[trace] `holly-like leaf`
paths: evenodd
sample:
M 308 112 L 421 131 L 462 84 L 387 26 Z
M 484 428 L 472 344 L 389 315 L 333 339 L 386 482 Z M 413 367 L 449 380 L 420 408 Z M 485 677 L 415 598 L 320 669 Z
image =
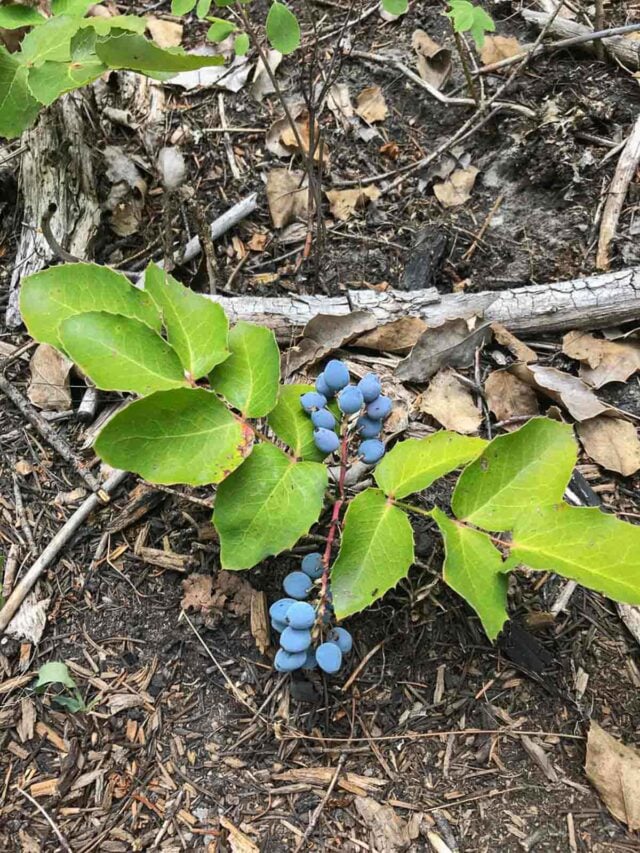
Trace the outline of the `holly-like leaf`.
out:
M 507 579 L 501 554 L 491 541 L 487 534 L 466 526 L 447 517 L 441 510 L 434 508 L 431 513 L 444 539 L 445 557 L 443 576 L 446 583 L 467 601 L 479 616 L 487 636 L 492 640 L 496 638 L 509 616 L 506 609 L 507 599 Z
M 598 508 L 572 507 L 564 502 L 554 506 L 531 506 L 528 512 L 521 515 L 514 526 L 512 547 L 509 568 L 521 562 L 534 569 L 553 571 L 618 601 L 636 605 L 640 604 L 640 526 L 631 524 L 604 513 Z
M 216 365 L 228 358 L 228 321 L 221 306 L 187 288 L 152 262 L 145 272 L 145 288 L 162 314 L 169 342 L 178 355 L 185 370 L 195 379 L 203 377 Z
M 37 26 L 43 24 L 47 19 L 32 7 L 16 4 L 0 6 L 0 26 L 4 29 L 11 30 L 26 27 Z
M 23 64 L 29 67 L 34 67 L 40 65 L 46 61 L 62 62 L 71 60 L 71 40 L 81 25 L 81 19 L 64 15 L 63 16 L 51 18 L 44 24 L 31 30 L 23 39 L 21 48 L 20 57 Z
M 382 7 L 384 11 L 392 15 L 397 16 L 405 14 L 408 9 L 408 0 L 382 0 Z
M 0 44 L 0 137 L 13 138 L 18 136 L 34 122 L 40 112 L 41 106 L 32 96 L 28 87 L 28 69 L 17 59 L 15 54 L 10 54 Z
M 222 568 L 233 570 L 251 568 L 268 556 L 275 555 L 292 547 L 318 519 L 321 512 L 328 478 L 325 466 L 314 462 L 296 462 L 276 447 L 268 443 L 258 444 L 246 462 L 220 485 L 217 491 L 213 521 L 220 538 Z
M 301 395 L 309 391 L 315 391 L 315 386 L 308 384 L 288 384 L 280 387 L 280 391 L 277 403 L 274 409 L 269 413 L 267 421 L 269 426 L 278 438 L 288 446 L 296 457 L 308 460 L 319 461 L 324 459 L 325 455 L 315 447 L 313 436 L 314 428 L 308 414 L 303 411 L 300 402 Z
M 38 679 L 35 685 L 36 689 L 54 683 L 61 684 L 69 688 L 73 688 L 77 686 L 70 674 L 67 666 L 64 662 L 56 661 L 52 661 L 42 665 L 38 671 Z
M 235 417 L 213 393 L 201 388 L 182 388 L 168 391 L 160 391 L 132 403 L 113 417 L 100 432 L 95 444 L 96 452 L 111 466 L 135 472 L 151 482 L 166 484 L 184 483 L 197 486 L 220 482 L 239 466 L 252 450 L 253 434 L 248 426 Z
M 299 25 L 296 17 L 284 4 L 275 0 L 270 7 L 266 22 L 266 34 L 271 46 L 284 55 L 294 52 L 298 48 L 301 38 Z
M 207 32 L 207 38 L 211 41 L 217 43 L 222 41 L 237 29 L 237 27 L 233 22 L 218 18 L 213 17 L 208 20 L 212 22 Z
M 59 334 L 64 350 L 69 356 L 93 382 L 99 389 L 128 391 L 143 395 L 156 391 L 180 387 L 186 384 L 182 365 L 174 349 L 156 332 L 137 320 L 104 312 L 88 312 L 69 317 L 60 324 Z
M 67 318 L 75 314 L 96 311 L 103 311 L 137 319 L 156 330 L 161 328 L 161 316 L 149 295 L 133 287 L 126 277 L 106 267 L 93 264 L 76 263 L 56 266 L 30 276 L 22 282 L 20 296 L 20 310 L 30 335 L 37 341 L 50 344 L 59 349 L 63 348 L 58 335 L 58 326 Z
M 362 610 L 379 598 L 406 576 L 414 560 L 414 543 L 412 527 L 405 513 L 393 504 L 379 489 L 368 489 L 352 499 L 346 512 L 339 554 L 331 569 L 331 587 L 336 615 L 339 620 Z
M 457 517 L 478 526 L 494 531 L 510 530 L 522 512 L 527 513 L 532 506 L 544 506 L 560 502 L 577 459 L 577 446 L 570 426 L 550 419 L 534 418 L 515 432 L 495 438 L 478 458 L 464 470 L 457 483 L 452 500 L 452 510 Z
M 231 354 L 229 358 L 213 370 L 209 377 L 211 387 L 224 396 L 226 400 L 246 417 L 254 418 L 266 415 L 275 407 L 278 395 L 280 370 L 280 353 L 274 334 L 270 329 L 245 322 L 239 322 L 229 331 L 229 347 Z
M 96 51 L 100 59 L 109 67 L 115 69 L 123 68 L 146 73 L 167 73 L 194 70 L 204 67 L 222 64 L 224 60 L 222 56 L 208 56 L 186 53 L 177 49 L 165 50 L 137 34 L 125 33 L 111 36 L 96 44 Z
M 454 432 L 440 431 L 420 439 L 411 439 L 399 442 L 383 458 L 376 468 L 374 476 L 378 485 L 385 493 L 398 499 L 425 489 L 440 477 L 472 461 L 483 451 L 487 444 L 483 439 L 461 435 Z

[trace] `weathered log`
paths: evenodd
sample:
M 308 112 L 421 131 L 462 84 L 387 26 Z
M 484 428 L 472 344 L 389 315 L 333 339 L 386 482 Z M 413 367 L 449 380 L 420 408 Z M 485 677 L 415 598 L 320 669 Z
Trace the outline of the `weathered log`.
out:
M 381 326 L 406 315 L 421 317 L 429 326 L 437 326 L 447 320 L 463 317 L 481 316 L 488 320 L 501 322 L 514 333 L 535 334 L 578 328 L 596 329 L 640 319 L 640 266 L 630 269 L 556 283 L 531 285 L 497 292 L 485 291 L 473 294 L 440 294 L 433 288 L 411 292 L 358 290 L 338 297 L 305 296 L 297 295 L 270 298 L 253 296 L 227 297 L 218 295 L 210 297 L 221 304 L 232 320 L 248 320 L 272 328 L 280 339 L 287 341 L 317 315 L 342 315 L 358 310 L 372 312 Z

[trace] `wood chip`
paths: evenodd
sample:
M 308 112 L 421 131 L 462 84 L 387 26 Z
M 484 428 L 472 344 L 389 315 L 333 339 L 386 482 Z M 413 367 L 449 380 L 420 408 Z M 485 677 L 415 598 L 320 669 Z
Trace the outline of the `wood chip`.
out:
M 250 621 L 251 633 L 256 643 L 258 650 L 263 654 L 267 651 L 271 644 L 270 629 L 267 597 L 265 592 L 252 589 L 251 596 L 251 617 Z
M 335 767 L 316 767 L 314 768 L 298 768 L 280 773 L 274 774 L 272 778 L 281 781 L 287 781 L 323 787 L 328 787 L 335 775 Z M 376 794 L 387 784 L 387 780 L 374 777 L 367 777 L 349 772 L 341 773 L 336 784 L 339 788 L 359 795 Z
M 219 818 L 220 825 L 228 831 L 228 840 L 232 853 L 260 853 L 259 849 L 249 837 L 239 829 L 227 818 L 221 815 Z

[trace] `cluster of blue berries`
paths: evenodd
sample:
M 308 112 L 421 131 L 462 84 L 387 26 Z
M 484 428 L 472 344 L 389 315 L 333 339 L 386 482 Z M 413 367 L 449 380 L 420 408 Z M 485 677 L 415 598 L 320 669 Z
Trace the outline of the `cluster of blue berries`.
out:
M 315 607 L 306 600 L 314 588 L 314 581 L 323 576 L 322 555 L 316 552 L 305 556 L 302 562 L 301 571 L 293 571 L 284 578 L 283 587 L 287 597 L 278 600 L 270 608 L 271 625 L 280 635 L 280 647 L 276 654 L 274 665 L 278 672 L 291 672 L 298 669 L 311 670 L 318 667 L 328 674 L 336 674 L 342 665 L 343 655 L 350 653 L 352 646 L 352 637 L 346 629 L 339 627 L 329 629 L 325 641 L 313 648 L 313 630 L 319 617 Z M 322 621 L 326 623 L 331 619 L 332 609 L 328 604 Z
M 373 373 L 368 373 L 355 385 L 349 383 L 349 372 L 342 360 L 330 360 L 316 380 L 316 391 L 308 392 L 300 396 L 302 408 L 310 415 L 314 428 L 314 441 L 319 450 L 327 455 L 336 451 L 340 445 L 340 439 L 336 431 L 336 419 L 327 406 L 328 401 L 337 395 L 337 406 L 343 414 L 348 416 L 360 413 L 355 425 L 356 432 L 361 436 L 358 455 L 365 463 L 372 465 L 378 462 L 384 454 L 385 448 L 379 437 L 382 431 L 384 419 L 390 414 L 392 407 L 391 399 L 383 395 L 380 379 Z

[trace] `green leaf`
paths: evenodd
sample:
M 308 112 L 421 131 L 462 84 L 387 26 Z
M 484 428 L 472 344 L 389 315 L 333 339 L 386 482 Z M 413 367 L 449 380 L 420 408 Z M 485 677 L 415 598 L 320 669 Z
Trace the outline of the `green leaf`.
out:
M 271 46 L 284 55 L 294 52 L 300 44 L 301 38 L 299 24 L 294 14 L 282 3 L 277 0 L 271 4 L 266 21 L 266 34 Z
M 50 105 L 63 94 L 88 84 L 102 75 L 108 68 L 94 56 L 95 59 L 76 61 L 70 64 L 55 62 L 46 62 L 40 66 L 29 69 L 28 84 L 32 95 L 43 105 Z
M 207 390 L 198 388 L 182 388 L 168 391 L 160 391 L 132 403 L 113 417 L 100 432 L 95 444 L 96 452 L 111 466 L 132 471 L 152 482 L 163 484 L 183 483 L 197 486 L 220 482 L 240 465 L 252 450 L 253 432 L 228 410 L 216 396 Z
M 142 395 L 184 386 L 186 382 L 183 369 L 175 350 L 156 332 L 137 320 L 104 312 L 89 312 L 69 317 L 60 324 L 59 335 L 65 352 L 100 389 L 128 391 Z
M 207 32 L 207 37 L 210 41 L 218 43 L 222 41 L 237 29 L 236 25 L 233 22 L 218 18 L 214 17 L 207 19 L 212 22 L 212 23 Z
M 561 503 L 555 506 L 533 507 L 518 518 L 513 531 L 513 541 L 509 567 L 521 562 L 536 570 L 550 570 L 599 592 L 615 600 L 630 604 L 640 605 L 640 526 L 625 522 L 596 508 L 574 507 Z
M 68 667 L 64 662 L 53 661 L 43 665 L 38 671 L 38 679 L 35 687 L 36 689 L 52 683 L 58 683 L 70 688 L 76 687 L 76 683 L 69 673 Z
M 63 15 L 67 15 L 80 17 L 84 17 L 89 9 L 93 4 L 92 0 L 51 0 L 51 8 L 52 14 L 56 16 Z
M 228 403 L 240 411 L 246 417 L 255 418 L 267 415 L 276 405 L 278 394 L 280 370 L 280 352 L 274 334 L 270 329 L 245 322 L 239 322 L 230 330 L 229 341 L 230 357 L 210 374 L 209 380 L 212 388 L 224 396 Z
M 57 695 L 52 697 L 51 696 L 52 701 L 72 713 L 83 712 L 89 709 L 83 699 L 78 696 L 71 696 Z
M 197 0 L 171 0 L 171 11 L 173 15 L 180 16 L 189 13 L 196 5 Z
M 211 5 L 212 0 L 197 0 L 196 13 L 197 17 L 201 20 L 207 17 L 210 11 Z
M 40 112 L 41 106 L 30 94 L 28 86 L 28 70 L 14 55 L 7 52 L 4 47 L 0 46 L 0 137 L 13 138 L 18 136 L 34 122 Z
M 408 9 L 408 0 L 382 0 L 382 7 L 384 11 L 392 15 L 399 16 L 405 14 Z
M 126 33 L 112 36 L 96 44 L 96 51 L 100 59 L 111 68 L 116 69 L 123 68 L 143 72 L 176 72 L 198 69 L 203 67 L 223 64 L 224 60 L 222 56 L 206 56 L 186 53 L 177 49 L 165 50 L 137 34 Z
M 30 7 L 17 4 L 12 5 L 0 6 L 0 27 L 9 30 L 17 29 L 23 27 L 37 26 L 43 24 L 47 19 L 34 9 Z
M 309 416 L 303 410 L 300 403 L 300 396 L 306 392 L 315 390 L 315 386 L 308 384 L 287 384 L 281 386 L 277 403 L 274 409 L 268 415 L 267 423 L 278 438 L 288 446 L 296 457 L 314 461 L 322 461 L 326 456 L 316 448 L 313 438 L 314 428 Z
M 434 508 L 431 513 L 444 539 L 445 557 L 443 576 L 446 583 L 467 601 L 479 616 L 487 636 L 492 640 L 496 638 L 508 617 L 506 606 L 508 583 L 501 554 L 491 541 L 487 534 L 466 526 L 447 517 L 441 510 Z
M 379 489 L 368 489 L 351 500 L 345 515 L 340 551 L 331 569 L 331 589 L 337 618 L 342 619 L 363 609 L 382 596 L 406 576 L 414 560 L 414 544 L 412 527 L 405 513 L 393 504 Z
M 89 17 L 81 21 L 81 29 L 93 29 L 98 36 L 108 36 L 112 30 L 116 29 L 141 34 L 145 31 L 147 22 L 145 18 L 132 15 L 117 15 L 106 18 L 100 17 Z
M 178 355 L 185 370 L 195 379 L 203 377 L 216 365 L 228 358 L 228 322 L 224 311 L 220 305 L 189 289 L 152 262 L 145 272 L 145 288 L 162 314 L 169 342 Z
M 470 462 L 478 456 L 488 444 L 483 439 L 460 435 L 454 432 L 440 431 L 420 439 L 411 439 L 399 442 L 383 458 L 376 468 L 374 476 L 379 487 L 388 495 L 398 498 L 402 498 L 412 493 L 424 490 L 438 478 Z
M 465 469 L 459 479 L 452 498 L 452 510 L 458 518 L 493 531 L 510 530 L 521 513 L 530 511 L 530 507 L 554 504 L 561 500 L 576 462 L 577 450 L 571 426 L 547 418 L 535 418 L 513 433 L 498 437 L 491 442 L 481 456 Z
M 313 462 L 295 462 L 275 446 L 265 443 L 257 446 L 247 461 L 218 487 L 213 521 L 220 538 L 222 568 L 231 570 L 251 568 L 267 556 L 274 555 L 292 547 L 318 519 L 321 512 L 328 477 L 325 465 Z
M 104 311 L 137 319 L 154 329 L 161 330 L 161 319 L 156 307 L 148 294 L 133 287 L 126 277 L 103 266 L 92 264 L 77 263 L 57 266 L 29 276 L 21 283 L 20 310 L 30 335 L 36 340 L 63 349 L 58 334 L 58 326 L 67 318 L 76 314 L 94 311 Z
M 65 16 L 51 18 L 44 24 L 31 30 L 23 39 L 20 56 L 23 64 L 29 67 L 40 65 L 46 61 L 64 62 L 70 60 L 71 56 L 70 41 L 81 25 L 81 19 Z
M 250 42 L 248 34 L 243 32 L 237 35 L 234 41 L 234 51 L 237 56 L 244 56 L 248 51 L 250 46 Z
M 483 47 L 485 39 L 485 33 L 495 31 L 496 27 L 492 18 L 480 7 L 475 7 L 473 25 L 468 29 L 478 49 Z

